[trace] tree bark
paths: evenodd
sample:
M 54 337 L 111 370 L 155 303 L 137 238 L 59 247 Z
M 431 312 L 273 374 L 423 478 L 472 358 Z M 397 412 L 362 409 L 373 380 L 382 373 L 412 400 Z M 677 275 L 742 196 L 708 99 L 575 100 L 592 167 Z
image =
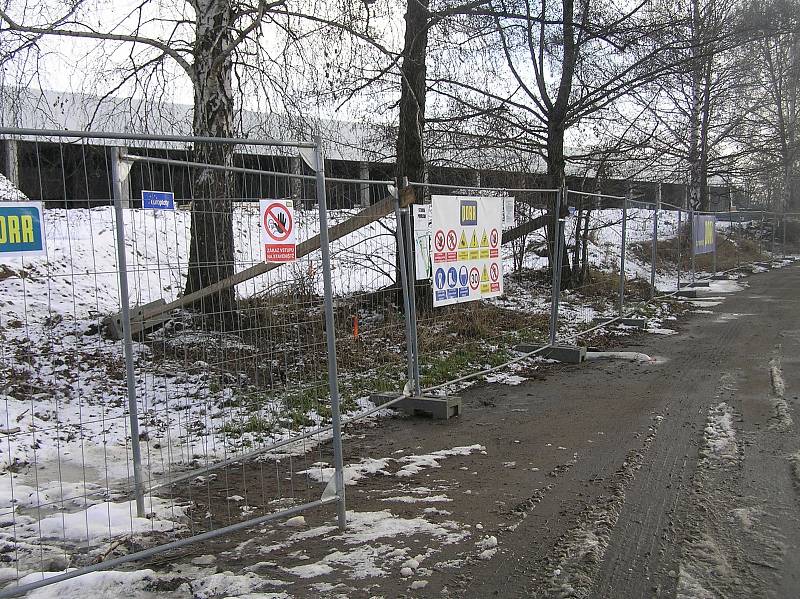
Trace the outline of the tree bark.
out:
M 426 80 L 426 61 L 428 38 L 429 4 L 428 0 L 408 0 L 405 18 L 406 24 L 403 55 L 403 61 L 401 67 L 401 96 L 399 108 L 399 124 L 396 149 L 396 176 L 401 183 L 405 176 L 411 181 L 423 182 L 425 171 L 423 137 L 425 122 Z
M 223 0 L 193 0 L 196 12 L 196 39 L 194 49 L 194 112 L 193 129 L 196 136 L 232 137 L 234 107 L 232 85 L 232 65 L 229 50 L 233 40 L 233 12 L 230 3 Z M 234 182 L 231 172 L 212 169 L 200 169 L 194 178 L 189 261 L 185 293 L 191 293 L 232 275 L 234 271 L 233 209 L 232 202 Z M 226 328 L 232 322 L 235 305 L 235 291 L 230 287 L 201 301 L 201 308 L 204 313 L 211 315 Z M 200 143 L 195 145 L 195 160 L 203 163 L 233 166 L 233 148 L 231 144 L 215 143 Z

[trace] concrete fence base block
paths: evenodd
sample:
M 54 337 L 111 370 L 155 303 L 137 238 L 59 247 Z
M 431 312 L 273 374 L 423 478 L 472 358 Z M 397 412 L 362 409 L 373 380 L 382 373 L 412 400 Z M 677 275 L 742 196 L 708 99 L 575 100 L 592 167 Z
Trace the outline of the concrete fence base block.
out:
M 711 280 L 732 280 L 732 279 L 729 275 L 725 274 L 716 274 L 711 277 Z
M 618 324 L 630 327 L 638 328 L 642 329 L 646 327 L 648 321 L 644 318 L 630 318 L 626 317 L 617 319 L 609 318 L 597 318 L 594 322 L 598 324 L 605 324 L 613 321 L 613 324 Z
M 578 364 L 584 361 L 586 356 L 586 346 L 558 345 L 543 349 L 538 355 L 544 358 L 554 360 L 565 363 Z M 522 344 L 514 347 L 514 350 L 521 353 L 530 353 L 540 348 L 542 346 L 537 346 Z
M 679 289 L 675 295 L 682 298 L 696 298 L 701 297 L 697 289 Z
M 460 415 L 462 411 L 462 399 L 458 396 L 447 396 L 443 397 L 435 396 L 412 396 L 405 398 L 394 404 L 389 408 L 400 410 L 414 416 L 422 416 L 446 420 L 452 417 Z M 377 405 L 382 405 L 399 397 L 396 392 L 385 392 L 371 395 L 371 401 Z
M 689 288 L 702 288 L 711 286 L 709 281 L 697 281 L 695 282 L 690 282 L 682 285 L 682 287 Z

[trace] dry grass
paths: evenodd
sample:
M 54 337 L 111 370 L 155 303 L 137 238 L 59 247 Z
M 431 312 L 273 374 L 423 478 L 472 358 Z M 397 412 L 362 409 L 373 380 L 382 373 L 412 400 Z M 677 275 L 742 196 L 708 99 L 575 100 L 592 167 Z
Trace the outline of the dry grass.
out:
M 724 271 L 734 269 L 744 263 L 757 261 L 768 260 L 769 256 L 761 249 L 762 244 L 753 239 L 736 237 L 732 239 L 718 232 L 717 243 L 717 271 Z M 666 240 L 659 240 L 657 247 L 657 263 L 660 271 L 665 267 L 670 270 L 677 268 L 680 256 L 680 265 L 682 270 L 687 271 L 691 269 L 691 248 L 687 234 L 682 236 Z M 650 263 L 651 259 L 651 245 L 648 241 L 629 245 L 634 256 L 641 262 Z M 712 271 L 713 267 L 713 254 L 704 254 L 695 256 L 695 264 L 696 270 Z
M 585 282 L 573 290 L 583 297 L 593 300 L 615 300 L 619 294 L 619 273 L 599 270 L 590 268 Z M 649 297 L 650 289 L 649 282 L 642 279 L 626 279 L 625 286 L 625 293 L 626 299 L 637 300 L 643 300 Z

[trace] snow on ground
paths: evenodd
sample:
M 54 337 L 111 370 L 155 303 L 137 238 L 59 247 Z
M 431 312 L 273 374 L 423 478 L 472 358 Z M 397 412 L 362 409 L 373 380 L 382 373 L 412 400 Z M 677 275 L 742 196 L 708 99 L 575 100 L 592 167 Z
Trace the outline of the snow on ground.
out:
M 143 523 L 134 517 L 128 493 L 132 476 L 130 436 L 122 344 L 100 335 L 101 318 L 120 309 L 113 209 L 45 210 L 47 256 L 38 258 L 0 258 L 0 378 L 10 383 L 0 387 L 0 480 L 0 536 L 18 540 L 31 557 L 37 550 L 64 568 L 58 549 L 44 538 L 59 531 L 62 541 L 107 539 L 121 535 L 170 532 L 182 526 L 186 508 L 148 495 L 150 518 Z M 253 357 L 261 351 L 236 332 L 211 334 L 192 325 L 190 316 L 178 313 L 170 327 L 152 334 L 165 348 L 192 356 L 190 360 L 157 355 L 151 343 L 133 343 L 137 399 L 144 444 L 144 475 L 147 482 L 160 482 L 173 474 L 316 429 L 325 419 L 313 406 L 287 420 L 287 401 L 282 397 L 265 397 L 252 381 L 273 373 L 210 375 L 208 349 Z M 187 268 L 190 213 L 184 210 L 168 212 L 125 209 L 125 246 L 132 304 L 173 300 L 182 292 Z M 331 244 L 334 292 L 339 297 L 382 288 L 394 278 L 394 218 L 389 216 Z M 269 293 L 322 293 L 319 252 L 292 265 L 284 266 L 237 286 L 238 297 L 248 298 Z M 377 473 L 403 478 L 437 466 L 441 459 L 480 450 L 478 445 L 401 458 L 370 458 L 347 467 L 347 484 Z M 594 211 L 589 259 L 595 268 L 613 271 L 619 261 L 620 210 Z M 234 213 L 236 270 L 262 262 L 257 204 L 237 204 Z M 614 315 L 614 301 L 587 300 L 578 294 L 565 293 L 559 321 L 562 336 L 576 333 L 598 317 Z M 506 278 L 506 296 L 491 301 L 496 305 L 527 314 L 547 313 L 550 293 Z M 298 242 L 318 234 L 318 216 L 314 210 L 296 210 Z M 649 212 L 632 210 L 628 229 L 630 242 L 649 239 Z M 649 277 L 649 266 L 628 255 L 626 276 Z M 320 463 L 304 472 L 313 480 L 327 481 L 333 468 Z M 328 434 L 285 448 L 280 454 L 305 453 Z M 667 214 L 659 222 L 659 235 L 675 235 L 675 219 Z M 524 379 L 512 373 L 493 374 L 487 379 L 517 385 Z M 524 266 L 545 269 L 546 259 L 529 250 Z M 0 179 L 0 199 L 20 199 L 6 180 Z M 346 220 L 354 211 L 329 211 L 332 224 Z M 373 407 L 366 397 L 356 397 L 355 415 Z M 670 287 L 671 272 L 659 273 L 659 286 Z M 506 274 L 511 272 L 511 248 L 504 248 Z M 277 414 L 277 420 L 263 423 L 262 414 Z M 254 411 L 247 401 L 255 395 L 260 406 Z
M 775 413 L 771 427 L 777 430 L 789 430 L 793 425 L 792 411 L 788 403 L 785 398 L 785 381 L 780 359 L 776 357 L 771 360 L 769 365 L 772 394 L 771 399 Z
M 702 453 L 708 458 L 733 461 L 739 459 L 739 450 L 733 420 L 733 411 L 727 403 L 723 402 L 709 409 L 709 413 L 704 431 L 704 447 Z
M 240 599 L 292 599 L 291 595 L 284 591 L 272 591 L 273 581 L 266 580 L 254 574 L 236 575 L 230 572 L 224 572 L 208 575 L 199 575 L 193 580 L 185 582 L 176 575 L 165 575 L 149 569 L 132 571 L 104 571 L 94 572 L 32 591 L 25 596 L 31 599 L 84 599 L 88 596 L 104 599 L 123 597 L 127 599 L 157 599 L 165 595 L 160 585 L 176 589 L 168 594 L 176 599 L 215 599 L 223 597 L 236 597 Z M 32 574 L 21 579 L 20 583 L 28 583 L 59 574 L 62 572 L 47 572 L 42 574 Z
M 29 199 L 18 189 L 0 172 L 0 201 L 26 201 Z
M 485 452 L 485 447 L 478 444 L 435 451 L 429 454 L 404 456 L 399 458 L 364 458 L 357 464 L 344 466 L 344 480 L 346 485 L 352 485 L 369 475 L 374 474 L 404 478 L 412 476 L 428 468 L 439 468 L 441 460 L 453 456 L 465 456 L 475 452 Z M 319 462 L 309 469 L 298 472 L 298 474 L 305 474 L 310 479 L 316 482 L 327 483 L 333 478 L 335 469 L 324 462 Z M 401 465 L 399 469 L 393 471 L 389 469 L 390 464 Z

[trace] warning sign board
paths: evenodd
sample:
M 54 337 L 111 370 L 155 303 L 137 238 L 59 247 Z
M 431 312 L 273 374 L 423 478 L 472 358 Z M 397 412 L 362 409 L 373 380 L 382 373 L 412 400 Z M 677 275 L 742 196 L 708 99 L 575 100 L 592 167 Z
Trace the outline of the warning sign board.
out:
M 415 246 L 414 250 L 415 262 L 415 272 L 417 280 L 423 280 L 431 278 L 431 255 L 430 205 L 418 204 L 413 204 L 414 209 L 413 216 Z
M 502 261 L 500 253 L 500 234 L 503 224 L 503 198 L 496 197 L 432 196 L 432 227 L 435 232 L 441 232 L 440 244 L 436 246 L 433 258 L 434 275 L 432 279 L 434 306 L 440 306 L 502 295 L 503 291 L 502 270 Z
M 279 263 L 292 262 L 296 260 L 296 228 L 293 204 L 292 200 L 260 200 L 261 239 L 265 249 L 265 263 Z

